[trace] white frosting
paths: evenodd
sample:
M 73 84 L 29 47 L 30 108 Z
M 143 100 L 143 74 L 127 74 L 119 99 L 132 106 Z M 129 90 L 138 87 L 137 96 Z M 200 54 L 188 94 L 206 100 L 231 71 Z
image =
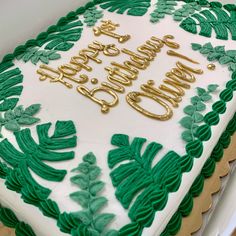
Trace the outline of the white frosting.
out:
M 39 114 L 42 122 L 55 122 L 59 120 L 73 120 L 76 126 L 79 139 L 75 152 L 76 156 L 74 160 L 58 163 L 46 163 L 56 168 L 68 170 L 68 174 L 62 182 L 58 183 L 45 181 L 35 175 L 34 176 L 39 183 L 53 190 L 50 198 L 57 202 L 62 212 L 76 211 L 80 209 L 79 205 L 71 201 L 69 197 L 70 193 L 79 189 L 71 185 L 70 180 L 71 175 L 70 170 L 78 165 L 82 161 L 82 156 L 91 151 L 96 155 L 98 164 L 102 169 L 101 179 L 107 184 L 102 194 L 109 199 L 109 204 L 104 208 L 104 212 L 115 213 L 117 217 L 111 225 L 116 230 L 130 222 L 126 211 L 115 197 L 115 189 L 112 185 L 109 175 L 111 171 L 107 164 L 107 152 L 113 148 L 110 142 L 112 135 L 116 133 L 128 134 L 131 138 L 138 137 L 144 137 L 151 141 L 156 141 L 164 146 L 153 162 L 158 162 L 168 151 L 173 150 L 182 156 L 185 152 L 185 143 L 181 138 L 182 128 L 178 122 L 184 115 L 183 108 L 190 104 L 190 98 L 196 94 L 195 87 L 202 87 L 206 88 L 208 84 L 219 84 L 219 90 L 223 90 L 231 75 L 227 68 L 217 64 L 216 71 L 210 71 L 205 68 L 209 62 L 198 52 L 191 50 L 191 42 L 204 44 L 210 40 L 214 46 L 225 45 L 227 49 L 235 48 L 236 42 L 216 40 L 214 36 L 210 39 L 186 32 L 179 27 L 179 23 L 174 21 L 168 16 L 156 25 L 149 23 L 149 14 L 143 17 L 136 17 L 111 13 L 104 11 L 104 19 L 109 19 L 121 25 L 118 29 L 121 34 L 129 34 L 133 37 L 126 43 L 121 46 L 116 40 L 106 36 L 94 37 L 91 28 L 84 28 L 81 38 L 70 51 L 61 53 L 63 57 L 59 60 L 50 62 L 50 66 L 55 68 L 60 65 L 68 63 L 71 57 L 77 54 L 79 50 L 86 48 L 88 44 L 95 40 L 105 43 L 115 43 L 118 48 L 127 48 L 133 51 L 152 36 L 161 38 L 169 33 L 175 36 L 175 41 L 181 45 L 179 52 L 200 62 L 200 65 L 195 65 L 180 59 L 183 63 L 196 68 L 204 69 L 204 75 L 196 75 L 197 81 L 191 85 L 191 89 L 186 91 L 183 101 L 179 104 L 179 108 L 173 109 L 174 115 L 169 121 L 156 121 L 143 116 L 132 108 L 126 103 L 124 94 L 119 95 L 120 103 L 105 115 L 101 113 L 99 106 L 81 95 L 76 90 L 76 85 L 70 90 L 59 84 L 54 84 L 47 81 L 40 82 L 36 73 L 39 65 L 35 66 L 30 63 L 16 62 L 16 66 L 20 68 L 24 76 L 24 89 L 19 104 L 26 106 L 36 103 L 42 103 L 42 109 Z M 195 159 L 192 172 L 183 174 L 181 186 L 177 192 L 169 194 L 168 203 L 164 210 L 156 213 L 156 217 L 151 227 L 144 230 L 143 236 L 158 235 L 162 232 L 202 168 L 236 109 L 233 105 L 236 101 L 236 97 L 227 104 L 227 112 L 222 116 L 219 125 L 212 127 L 212 136 L 210 141 L 204 143 L 204 151 L 200 159 Z M 58 230 L 54 220 L 44 217 L 37 208 L 23 203 L 19 195 L 6 189 L 1 179 L 0 182 L 0 201 L 15 211 L 17 216 L 29 223 L 39 236 L 65 235 Z M 145 71 L 140 71 L 139 76 L 132 86 L 126 88 L 126 94 L 131 91 L 140 91 L 140 85 L 152 78 L 158 86 L 165 77 L 165 73 L 174 67 L 179 58 L 167 56 L 166 52 L 169 48 L 165 46 Z M 100 65 L 92 62 L 93 71 L 89 73 L 83 72 L 104 82 L 107 75 L 104 69 L 111 61 L 122 62 L 130 58 L 126 55 L 122 54 L 115 58 L 107 57 L 100 53 L 99 57 L 104 63 Z M 209 104 L 206 112 L 210 110 L 213 102 L 219 100 L 218 93 Z M 10 133 L 4 132 L 5 136 L 15 143 Z M 32 134 L 36 137 L 35 127 L 32 127 Z

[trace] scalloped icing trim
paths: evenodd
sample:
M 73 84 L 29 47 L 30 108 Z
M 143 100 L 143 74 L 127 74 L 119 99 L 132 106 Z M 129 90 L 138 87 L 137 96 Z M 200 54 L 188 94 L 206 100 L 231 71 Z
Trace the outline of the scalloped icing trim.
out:
M 189 191 L 180 205 L 178 210 L 173 216 L 166 227 L 166 228 L 161 235 L 164 236 L 176 235 L 181 228 L 181 235 L 188 236 L 187 232 L 182 231 L 181 227 L 182 219 L 188 218 L 191 213 L 194 206 L 194 199 L 198 199 L 202 192 L 205 185 L 205 181 L 209 180 L 211 176 L 215 175 L 216 171 L 217 171 L 216 167 L 221 171 L 220 177 L 216 174 L 219 177 L 215 179 L 215 184 L 211 182 L 210 187 L 211 190 L 207 200 L 205 198 L 202 204 L 199 203 L 200 199 L 195 206 L 197 210 L 196 214 L 194 212 L 193 215 L 197 217 L 189 223 L 187 228 L 191 233 L 195 232 L 201 227 L 202 223 L 200 215 L 209 209 L 211 205 L 211 195 L 216 192 L 220 189 L 220 178 L 226 175 L 229 171 L 229 166 L 228 162 L 232 161 L 236 158 L 231 154 L 233 145 L 229 148 L 231 137 L 235 132 L 236 128 L 236 112 L 234 116 L 229 123 L 226 129 L 221 136 L 210 157 L 205 164 L 200 174 L 196 179 Z M 224 163 L 224 165 L 219 164 L 222 159 L 225 149 L 227 158 Z M 234 135 L 234 143 L 236 140 L 236 135 Z M 203 204 L 202 208 L 199 207 Z M 219 168 L 218 165 L 222 166 Z
M 192 212 L 188 217 L 184 217 L 182 221 L 182 225 L 180 230 L 176 236 L 190 236 L 201 228 L 203 221 L 203 214 L 210 210 L 212 206 L 212 198 L 214 194 L 220 191 L 221 185 L 221 179 L 229 174 L 230 170 L 230 163 L 236 160 L 235 150 L 236 140 L 236 134 L 234 134 L 230 145 L 225 151 L 224 157 L 220 162 L 216 164 L 216 168 L 214 174 L 209 178 L 205 180 L 204 187 L 203 191 L 200 196 L 194 198 L 193 208 Z

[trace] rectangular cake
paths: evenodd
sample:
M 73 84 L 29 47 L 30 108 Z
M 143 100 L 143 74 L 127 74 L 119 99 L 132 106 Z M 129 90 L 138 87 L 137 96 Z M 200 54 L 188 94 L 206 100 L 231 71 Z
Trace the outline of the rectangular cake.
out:
M 189 215 L 192 210 L 194 197 L 201 194 L 205 180 L 213 175 L 216 163 L 223 158 L 224 151 L 229 145 L 236 128 L 236 99 L 234 91 L 236 90 L 236 5 L 227 3 L 200 1 L 154 0 L 94 0 L 62 17 L 57 23 L 24 44 L 17 46 L 13 52 L 5 56 L 0 64 L 0 222 L 9 227 L 14 228 L 17 236 L 62 236 L 66 235 L 81 236 L 159 236 L 176 235 L 181 227 L 182 218 Z

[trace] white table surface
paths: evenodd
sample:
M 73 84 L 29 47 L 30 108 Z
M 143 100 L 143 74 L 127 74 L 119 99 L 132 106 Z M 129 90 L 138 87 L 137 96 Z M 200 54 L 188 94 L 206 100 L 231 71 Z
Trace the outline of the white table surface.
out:
M 70 11 L 75 9 L 89 0 L 42 0 L 38 1 L 34 0 L 0 0 L 0 60 L 7 53 L 12 52 L 17 45 L 24 43 L 28 39 L 36 37 L 38 33 L 43 31 L 50 25 L 55 24 L 59 17 L 66 15 Z M 235 226 L 236 228 L 236 171 L 232 175 L 224 193 L 205 231 L 204 232 L 204 236 L 229 236 Z M 221 0 L 222 3 L 235 3 L 235 0 Z

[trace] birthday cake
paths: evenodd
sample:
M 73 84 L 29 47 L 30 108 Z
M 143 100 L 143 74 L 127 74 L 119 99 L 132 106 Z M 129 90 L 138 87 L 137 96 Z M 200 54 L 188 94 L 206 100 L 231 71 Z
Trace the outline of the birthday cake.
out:
M 24 44 L 16 47 L 12 53 L 5 56 L 0 65 L 0 126 L 1 130 L 0 151 L 0 221 L 7 226 L 15 229 L 17 235 L 61 236 L 66 235 L 102 236 L 173 235 L 177 234 L 181 226 L 182 218 L 191 213 L 193 199 L 201 193 L 206 179 L 214 173 L 216 163 L 220 161 L 236 129 L 235 111 L 236 67 L 236 5 L 202 0 L 197 1 L 155 0 L 94 0 L 63 17 L 57 23 Z

